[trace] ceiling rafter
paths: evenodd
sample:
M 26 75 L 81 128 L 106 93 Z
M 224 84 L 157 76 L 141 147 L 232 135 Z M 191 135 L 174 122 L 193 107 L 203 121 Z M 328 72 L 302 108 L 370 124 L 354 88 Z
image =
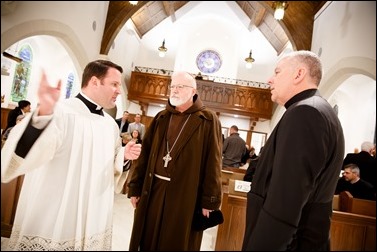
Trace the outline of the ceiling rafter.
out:
M 176 20 L 175 11 L 174 6 L 172 1 L 162 1 L 162 4 L 166 14 L 168 16 L 172 19 L 172 22 L 175 22 Z
M 317 12 L 327 1 L 304 1 L 290 2 L 283 20 L 278 21 L 273 18 L 273 1 L 236 1 L 239 6 L 250 19 L 247 29 L 251 30 L 256 26 L 271 44 L 278 54 L 282 53 L 290 41 L 294 50 L 310 50 L 311 46 L 314 21 L 314 16 Z M 176 12 L 189 1 L 140 1 L 137 6 L 132 6 L 126 1 L 110 1 L 104 33 L 101 46 L 101 54 L 108 54 L 109 49 L 114 39 L 127 20 L 131 18 L 134 23 L 136 32 L 141 39 L 146 33 L 152 29 L 166 18 L 171 16 L 172 22 L 176 21 Z

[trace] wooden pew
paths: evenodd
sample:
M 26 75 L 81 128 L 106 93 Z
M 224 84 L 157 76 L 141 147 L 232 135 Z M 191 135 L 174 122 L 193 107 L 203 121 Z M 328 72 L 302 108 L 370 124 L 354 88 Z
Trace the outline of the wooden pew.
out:
M 246 169 L 237 168 L 233 167 L 223 167 L 222 170 L 231 171 L 236 173 L 240 173 L 244 174 L 246 173 Z
M 330 232 L 331 238 L 331 251 L 342 251 L 346 250 L 351 251 L 376 251 L 376 201 L 367 200 L 355 198 L 347 191 L 341 193 L 338 195 L 334 195 L 333 206 L 333 213 Z
M 350 213 L 338 211 L 333 211 L 331 223 L 330 235 L 331 239 L 331 251 L 376 251 L 376 217 Z
M 350 213 L 334 210 L 331 222 L 330 234 L 331 248 L 332 251 L 375 251 L 376 247 L 376 217 Z M 246 193 L 234 191 L 234 180 L 230 179 L 229 182 L 229 191 L 224 191 L 223 195 L 221 209 L 224 216 L 224 223 L 218 226 L 218 230 L 215 248 L 216 251 L 240 251 L 242 247 L 244 232 L 245 231 L 246 207 L 247 202 Z M 334 196 L 333 206 L 335 208 L 339 207 L 339 196 Z
M 376 217 L 376 201 L 362 199 L 354 198 L 353 197 L 348 191 L 344 191 L 339 194 L 339 210 L 341 211 L 358 214 Z
M 244 233 L 245 229 L 246 209 L 246 196 L 233 195 L 228 192 L 224 192 L 222 197 L 222 201 L 221 210 L 223 214 L 224 218 L 223 224 L 219 225 L 218 228 L 215 249 L 215 251 L 240 251 L 242 247 Z
M 339 203 L 340 205 L 339 200 L 339 195 L 334 195 L 333 200 L 333 205 L 332 203 L 333 207 L 333 210 L 335 210 L 339 211 L 340 210 Z
M 1 183 L 1 236 L 9 238 L 12 230 L 14 220 L 18 202 L 20 192 L 22 187 L 24 176 L 20 176 L 7 183 Z
M 235 188 L 236 181 L 233 179 L 229 179 L 229 181 L 228 190 L 229 194 L 238 196 L 247 197 L 247 192 L 241 191 L 236 191 Z M 247 183 L 251 183 L 249 182 L 244 182 Z
M 229 179 L 238 180 L 243 180 L 245 174 L 241 172 L 226 170 L 222 169 L 222 175 L 221 173 L 222 180 L 222 184 L 224 185 L 228 185 L 229 183 Z

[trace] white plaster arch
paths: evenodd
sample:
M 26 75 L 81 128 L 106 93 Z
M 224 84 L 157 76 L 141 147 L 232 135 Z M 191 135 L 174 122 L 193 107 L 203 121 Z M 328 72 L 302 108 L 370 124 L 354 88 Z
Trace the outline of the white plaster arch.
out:
M 319 87 L 322 96 L 327 99 L 334 93 L 336 89 L 344 83 L 349 77 L 353 75 L 358 74 L 364 75 L 376 80 L 376 61 L 372 59 L 364 57 L 347 57 L 349 58 L 344 58 L 340 60 L 331 68 L 326 72 L 323 78 Z
M 16 25 L 9 29 L 1 33 L 1 51 L 3 52 L 12 45 L 17 42 L 23 39 L 34 36 L 43 35 L 49 35 L 54 37 L 58 39 L 67 52 L 76 68 L 78 72 L 82 72 L 88 61 L 88 57 L 85 53 L 85 49 L 76 35 L 70 27 L 62 23 L 52 20 L 32 20 Z

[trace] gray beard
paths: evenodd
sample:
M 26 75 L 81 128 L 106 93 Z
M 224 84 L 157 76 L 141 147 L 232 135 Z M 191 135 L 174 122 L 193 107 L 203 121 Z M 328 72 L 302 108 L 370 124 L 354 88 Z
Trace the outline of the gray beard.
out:
M 179 106 L 184 104 L 185 102 L 180 99 L 170 99 L 170 101 L 171 105 L 175 106 Z

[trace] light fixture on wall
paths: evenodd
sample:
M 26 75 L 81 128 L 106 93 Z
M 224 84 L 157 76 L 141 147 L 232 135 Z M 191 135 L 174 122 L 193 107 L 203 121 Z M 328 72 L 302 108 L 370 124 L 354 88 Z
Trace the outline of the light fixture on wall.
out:
M 251 49 L 249 55 L 246 59 L 245 57 L 246 64 L 246 68 L 249 69 L 253 68 L 252 67 L 252 63 L 256 60 L 253 58 L 252 57 L 252 51 Z
M 128 2 L 132 5 L 137 5 L 138 3 L 138 1 L 130 1 Z
M 284 16 L 285 10 L 286 10 L 288 6 L 288 2 L 286 1 L 276 1 L 273 3 L 274 13 L 274 18 L 277 20 L 282 20 Z
M 164 39 L 161 46 L 158 48 L 159 52 L 159 56 L 161 57 L 165 57 L 167 49 L 165 46 L 165 39 Z
M 5 51 L 2 53 L 2 57 L 3 56 L 12 60 L 16 61 L 17 63 L 21 63 L 23 60 L 22 59 L 11 54 Z

